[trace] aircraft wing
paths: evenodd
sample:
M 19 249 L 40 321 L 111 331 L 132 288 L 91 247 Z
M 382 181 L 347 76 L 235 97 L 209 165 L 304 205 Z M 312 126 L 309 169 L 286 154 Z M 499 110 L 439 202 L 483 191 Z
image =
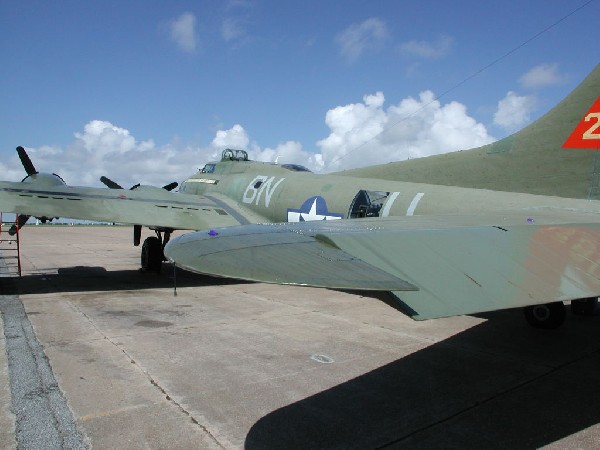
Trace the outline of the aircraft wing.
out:
M 72 187 L 64 185 L 46 186 L 37 183 L 19 182 L 0 182 L 0 211 L 50 218 L 55 217 L 64 217 L 76 219 L 112 222 L 178 229 L 195 230 L 221 226 L 240 225 L 242 217 L 232 207 L 216 200 L 200 196 L 169 192 L 158 187 L 142 186 L 134 190 L 100 188 Z
M 590 297 L 600 296 L 600 215 L 592 213 L 573 213 L 566 211 L 532 211 L 517 214 L 476 217 L 418 216 L 371 220 L 361 219 L 285 224 L 253 225 L 186 234 L 170 241 L 164 253 L 180 267 L 197 272 L 264 282 L 351 289 L 392 291 L 408 314 L 418 320 L 488 311 Z

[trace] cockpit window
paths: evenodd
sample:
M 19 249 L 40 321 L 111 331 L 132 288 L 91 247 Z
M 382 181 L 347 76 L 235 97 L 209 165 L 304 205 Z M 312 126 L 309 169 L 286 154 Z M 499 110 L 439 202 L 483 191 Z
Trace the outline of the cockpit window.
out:
M 295 164 L 282 164 L 281 167 L 294 172 L 311 172 L 309 169 L 301 165 Z
M 202 170 L 201 169 L 201 173 L 214 173 L 215 168 L 215 164 L 206 164 Z

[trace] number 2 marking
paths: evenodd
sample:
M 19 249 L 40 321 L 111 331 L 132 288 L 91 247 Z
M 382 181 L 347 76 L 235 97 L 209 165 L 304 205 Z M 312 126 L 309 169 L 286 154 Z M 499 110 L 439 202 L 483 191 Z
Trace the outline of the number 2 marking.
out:
M 600 126 L 600 113 L 589 113 L 584 120 L 588 122 L 594 119 L 597 121 L 591 125 L 583 134 L 581 138 L 585 140 L 590 139 L 600 139 L 600 133 L 596 133 L 596 131 Z

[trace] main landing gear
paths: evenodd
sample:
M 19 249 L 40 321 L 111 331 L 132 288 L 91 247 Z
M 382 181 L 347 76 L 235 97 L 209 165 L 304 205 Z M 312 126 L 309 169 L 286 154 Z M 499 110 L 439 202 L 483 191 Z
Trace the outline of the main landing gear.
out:
M 141 270 L 145 272 L 154 272 L 159 273 L 162 266 L 162 262 L 166 260 L 163 251 L 164 247 L 168 242 L 171 236 L 172 230 L 155 230 L 156 236 L 151 236 L 146 238 L 143 243 L 141 253 Z M 139 246 L 139 241 L 137 243 Z
M 551 329 L 558 328 L 564 322 L 566 315 L 566 306 L 561 302 L 555 302 L 546 304 L 529 306 L 524 308 L 525 319 L 531 326 L 536 328 Z
M 554 302 L 552 303 L 529 306 L 524 308 L 524 312 L 525 318 L 530 325 L 536 328 L 549 329 L 556 329 L 564 323 L 566 316 L 566 307 L 563 302 Z M 571 301 L 571 310 L 573 314 L 580 315 L 594 315 L 598 302 L 598 297 L 580 299 Z

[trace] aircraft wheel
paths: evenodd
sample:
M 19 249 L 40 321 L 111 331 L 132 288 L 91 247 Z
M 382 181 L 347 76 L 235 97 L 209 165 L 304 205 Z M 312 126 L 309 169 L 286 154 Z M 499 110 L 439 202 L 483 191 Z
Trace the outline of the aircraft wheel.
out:
M 575 300 L 571 301 L 571 310 L 573 314 L 580 315 L 584 315 L 589 316 L 594 315 L 595 310 L 598 303 L 598 297 L 590 297 L 592 298 L 587 298 Z
M 162 246 L 160 240 L 156 237 L 152 236 L 145 239 L 142 247 L 141 256 L 141 265 L 143 271 L 147 271 L 160 272 L 161 266 L 162 266 L 163 254 Z
M 555 302 L 546 304 L 529 306 L 524 308 L 525 317 L 528 323 L 535 328 L 552 329 L 558 328 L 564 322 L 566 315 L 566 306 L 561 302 Z

